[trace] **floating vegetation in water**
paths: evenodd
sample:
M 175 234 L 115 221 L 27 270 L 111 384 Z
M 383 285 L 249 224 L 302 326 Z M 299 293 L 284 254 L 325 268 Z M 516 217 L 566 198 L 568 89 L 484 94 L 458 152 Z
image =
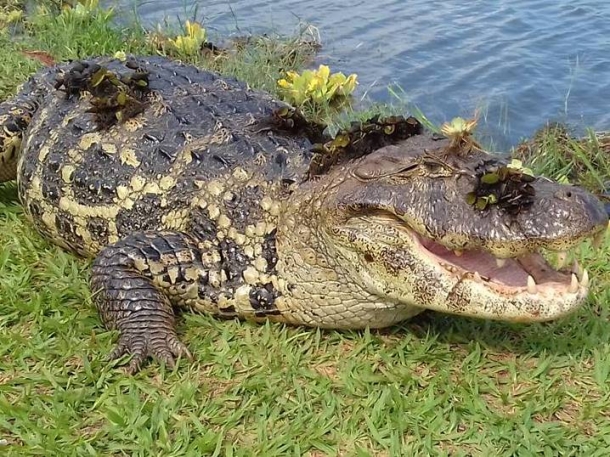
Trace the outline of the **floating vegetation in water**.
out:
M 330 105 L 340 103 L 344 101 L 352 94 L 357 84 L 357 74 L 352 74 L 347 77 L 341 72 L 331 74 L 329 67 L 325 65 L 320 65 L 318 70 L 304 70 L 301 75 L 295 71 L 286 71 L 284 77 L 277 82 L 278 88 L 285 101 L 298 107 L 302 106 L 308 103 L 316 105 Z

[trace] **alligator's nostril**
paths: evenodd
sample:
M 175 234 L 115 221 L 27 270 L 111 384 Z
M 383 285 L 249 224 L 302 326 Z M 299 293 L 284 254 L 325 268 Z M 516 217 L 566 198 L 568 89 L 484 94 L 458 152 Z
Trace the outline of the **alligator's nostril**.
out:
M 570 190 L 561 189 L 557 191 L 554 194 L 556 198 L 563 199 L 571 199 L 573 196 L 573 192 Z

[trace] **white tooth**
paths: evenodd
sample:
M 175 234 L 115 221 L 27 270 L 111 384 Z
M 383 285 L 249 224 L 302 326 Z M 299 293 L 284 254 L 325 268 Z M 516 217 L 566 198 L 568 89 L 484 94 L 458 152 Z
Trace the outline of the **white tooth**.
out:
M 464 251 L 459 250 L 455 250 L 453 251 L 456 256 L 458 257 L 462 256 L 463 252 Z
M 606 232 L 601 232 L 594 236 L 592 243 L 592 246 L 595 248 L 599 248 L 601 245 L 602 244 L 605 233 Z
M 567 257 L 567 252 L 563 251 L 557 254 L 557 258 L 558 268 L 562 268 L 565 264 Z
M 473 277 L 474 281 L 479 283 L 483 282 L 481 277 L 479 273 L 476 271 L 475 270 Z
M 574 293 L 578 292 L 579 283 L 576 274 L 572 273 L 571 278 L 571 283 L 569 289 L 569 293 Z
M 537 292 L 537 288 L 536 283 L 534 279 L 531 275 L 528 275 L 527 282 L 527 288 L 529 293 L 532 294 L 536 294 Z
M 496 258 L 496 263 L 498 268 L 500 268 L 504 267 L 507 261 L 508 260 L 504 259 Z
M 585 269 L 584 269 L 580 283 L 582 287 L 588 287 L 589 283 L 589 275 L 587 270 Z

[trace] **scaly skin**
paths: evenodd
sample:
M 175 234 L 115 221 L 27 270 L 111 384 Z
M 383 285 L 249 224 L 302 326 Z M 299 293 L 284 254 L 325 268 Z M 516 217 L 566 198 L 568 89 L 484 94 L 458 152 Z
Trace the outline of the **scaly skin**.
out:
M 496 206 L 481 212 L 467 203 L 464 196 L 476 186 L 476 172 L 487 161 L 500 164 L 499 159 L 480 152 L 452 151 L 447 143 L 421 134 L 396 146 L 388 146 L 360 157 L 344 157 L 314 178 L 307 175 L 313 155 L 309 140 L 295 131 L 283 130 L 271 121 L 274 111 L 285 106 L 263 93 L 252 91 L 240 83 L 153 56 L 137 60 L 149 73 L 148 86 L 141 99 L 143 108 L 113 124 L 114 112 L 102 122 L 91 111 L 91 94 L 77 87 L 82 69 L 70 80 L 69 65 L 42 71 L 26 84 L 18 96 L 0 105 L 4 138 L 24 138 L 16 173 L 17 148 L 0 148 L 0 180 L 18 179 L 19 195 L 29 218 L 48 239 L 78 254 L 95 258 L 90 282 L 104 325 L 120 330 L 119 344 L 111 357 L 133 354 L 128 370 L 135 373 L 149 355 L 173 365 L 176 356 L 191 356 L 175 334 L 173 305 L 226 317 L 276 321 L 326 328 L 386 327 L 428 309 L 464 315 L 511 321 L 537 321 L 558 318 L 581 306 L 589 288 L 584 273 L 579 271 L 577 284 L 570 289 L 570 272 L 551 274 L 534 266 L 528 270 L 539 283 L 537 290 L 529 293 L 519 269 L 514 287 L 500 285 L 431 255 L 418 240 L 456 250 L 480 251 L 500 257 L 533 265 L 538 259 L 525 257 L 541 248 L 564 250 L 604 230 L 608 220 L 599 201 L 582 190 L 538 179 L 531 184 L 537 193 L 531 205 L 514 214 Z M 128 73 L 123 63 L 110 59 L 96 61 L 120 75 Z M 59 74 L 71 96 L 53 87 Z
M 36 90 L 33 84 L 29 83 L 24 85 L 20 94 L 12 99 L 10 105 L 4 105 L 2 111 L 0 111 L 0 142 L 0 182 L 3 182 L 15 179 L 17 174 L 17 168 L 18 156 L 21 146 L 23 134 L 31 120 L 32 116 L 38 108 L 38 104 L 43 95 Z

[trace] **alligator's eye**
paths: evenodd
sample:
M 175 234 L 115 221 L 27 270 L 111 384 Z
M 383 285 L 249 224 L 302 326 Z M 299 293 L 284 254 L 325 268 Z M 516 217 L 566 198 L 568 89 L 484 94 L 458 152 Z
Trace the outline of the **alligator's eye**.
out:
M 449 166 L 441 161 L 430 158 L 431 159 L 423 159 L 422 164 L 425 169 L 425 175 L 429 177 L 443 177 L 450 176 L 455 174 L 454 170 Z
M 437 162 L 426 162 L 424 164 L 428 172 L 437 173 L 438 173 L 442 172 L 446 170 L 444 166 L 441 164 Z
M 359 179 L 364 181 L 373 180 L 408 172 L 414 170 L 418 164 L 412 161 L 406 161 L 391 157 L 386 158 L 366 161 L 356 168 L 353 172 L 354 176 Z

